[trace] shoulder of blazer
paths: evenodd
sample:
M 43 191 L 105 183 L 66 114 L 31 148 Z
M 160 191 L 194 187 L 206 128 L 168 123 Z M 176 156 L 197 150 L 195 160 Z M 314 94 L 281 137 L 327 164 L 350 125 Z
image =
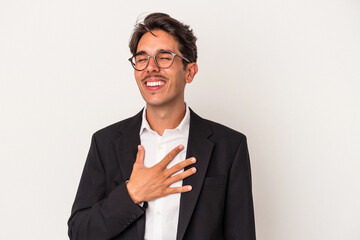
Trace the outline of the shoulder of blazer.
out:
M 101 139 L 112 139 L 117 137 L 120 135 L 129 133 L 130 134 L 137 133 L 135 132 L 139 133 L 142 121 L 142 117 L 143 109 L 135 115 L 129 118 L 120 121 L 103 128 L 94 133 L 94 137 Z
M 219 123 L 206 119 L 203 118 L 198 115 L 191 109 L 190 108 L 191 114 L 190 127 L 190 131 L 194 130 L 195 131 L 201 130 L 202 131 L 208 132 L 210 139 L 217 139 L 222 138 L 220 139 L 226 138 L 230 140 L 234 140 L 237 139 L 241 140 L 246 137 L 244 134 L 228 127 Z M 210 130 L 205 130 L 208 129 Z

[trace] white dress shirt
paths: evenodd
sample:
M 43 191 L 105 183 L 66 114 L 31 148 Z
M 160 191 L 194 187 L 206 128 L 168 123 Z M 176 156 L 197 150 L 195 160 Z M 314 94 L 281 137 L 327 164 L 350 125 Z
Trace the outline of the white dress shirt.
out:
M 186 159 L 186 154 L 189 131 L 190 119 L 190 114 L 189 109 L 186 105 L 186 113 L 181 123 L 174 129 L 166 129 L 162 136 L 151 129 L 146 119 L 146 108 L 143 112 L 142 125 L 140 129 L 140 141 L 145 150 L 144 166 L 151 167 L 159 162 L 173 149 L 180 144 L 184 146 L 184 149 L 169 163 L 168 168 L 169 168 Z M 179 214 L 180 198 L 181 193 L 176 193 L 148 202 L 148 206 L 146 210 L 145 235 L 145 240 L 169 240 L 176 239 Z M 182 181 L 171 184 L 171 187 L 182 186 Z M 183 171 L 182 169 L 179 173 Z

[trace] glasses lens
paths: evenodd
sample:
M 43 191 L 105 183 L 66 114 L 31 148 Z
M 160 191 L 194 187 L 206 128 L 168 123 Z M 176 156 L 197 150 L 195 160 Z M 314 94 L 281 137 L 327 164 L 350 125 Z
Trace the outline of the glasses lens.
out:
M 148 58 L 146 54 L 140 54 L 133 57 L 132 61 L 135 68 L 135 69 L 139 70 L 143 70 L 146 66 L 148 61 Z
M 163 68 L 167 68 L 170 67 L 173 61 L 173 55 L 169 52 L 158 52 L 156 56 L 156 61 L 159 67 Z

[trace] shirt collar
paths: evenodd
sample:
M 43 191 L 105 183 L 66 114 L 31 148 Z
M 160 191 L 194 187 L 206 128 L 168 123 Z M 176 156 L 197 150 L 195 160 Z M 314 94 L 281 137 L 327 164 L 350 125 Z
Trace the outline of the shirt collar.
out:
M 179 131 L 182 135 L 186 135 L 189 129 L 190 121 L 190 112 L 189 108 L 185 102 L 186 106 L 185 105 L 186 109 L 185 115 L 183 119 L 179 125 L 174 129 L 172 130 L 179 130 Z M 142 115 L 142 123 L 140 129 L 139 135 L 141 135 L 143 133 L 145 129 L 149 131 L 153 132 L 146 118 L 146 107 L 145 105 Z

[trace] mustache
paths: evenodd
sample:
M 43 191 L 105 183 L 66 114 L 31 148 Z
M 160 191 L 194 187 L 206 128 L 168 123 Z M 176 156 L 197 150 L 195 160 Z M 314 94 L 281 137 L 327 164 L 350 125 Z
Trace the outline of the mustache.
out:
M 154 74 L 156 75 L 150 75 L 146 76 L 141 80 L 144 81 L 150 78 L 160 78 L 165 80 L 169 80 L 168 79 L 166 76 L 158 74 Z

